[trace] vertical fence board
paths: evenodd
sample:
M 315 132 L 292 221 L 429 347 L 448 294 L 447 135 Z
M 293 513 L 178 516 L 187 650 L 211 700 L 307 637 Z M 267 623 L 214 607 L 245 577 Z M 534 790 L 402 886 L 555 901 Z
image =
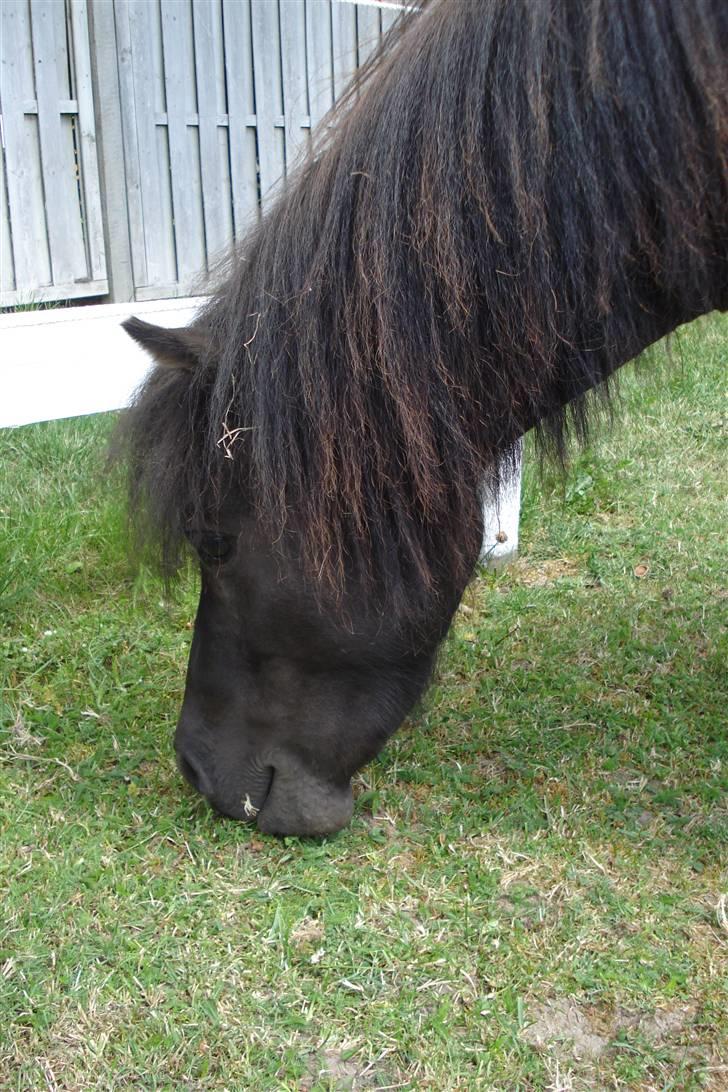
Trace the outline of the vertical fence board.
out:
M 127 207 L 133 282 L 135 286 L 148 284 L 150 278 L 144 242 L 144 213 L 140 161 L 141 147 L 137 121 L 133 58 L 133 40 L 132 17 L 129 0 L 116 0 L 114 5 L 117 48 L 120 97 Z
M 11 292 L 15 290 L 16 285 L 10 231 L 10 218 L 5 181 L 6 166 L 5 161 L 5 152 L 3 148 L 0 159 L 0 292 Z
M 362 66 L 377 48 L 380 40 L 380 10 L 372 6 L 359 6 L 356 10 L 358 53 L 358 64 Z
M 44 17 L 50 24 L 48 35 L 54 46 L 53 56 L 58 99 L 69 99 L 73 98 L 67 39 L 66 6 L 65 2 L 56 0 L 31 0 L 31 8 L 44 9 Z
M 229 194 L 224 190 L 218 134 L 218 93 L 216 76 L 217 56 L 214 26 L 221 16 L 219 5 L 210 2 L 203 4 L 193 3 L 193 16 L 197 94 L 197 105 L 203 209 L 205 236 L 205 248 L 208 259 L 223 248 L 230 240 L 229 216 L 225 214 L 229 208 Z
M 189 13 L 188 4 L 172 0 L 162 0 L 161 8 L 170 163 L 177 261 L 177 278 L 183 284 L 191 281 L 204 268 L 204 244 L 198 196 L 198 168 L 187 120 L 195 104 L 189 100 L 194 75 L 189 66 L 189 49 L 187 20 Z
M 309 92 L 310 124 L 312 132 L 333 105 L 333 76 L 331 22 L 331 0 L 306 0 L 306 26 L 307 72 Z
M 161 189 L 164 184 L 163 164 L 159 162 L 154 108 L 153 29 L 154 9 L 144 0 L 122 0 L 116 7 L 121 17 L 117 23 L 122 66 L 127 171 L 132 235 L 132 250 L 136 286 L 164 283 L 165 266 L 164 223 L 161 195 Z
M 30 7 L 35 69 L 36 89 L 43 181 L 47 207 L 53 206 L 53 215 L 46 218 L 54 283 L 71 282 L 87 273 L 84 247 L 80 229 L 79 202 L 71 131 L 62 121 L 58 105 L 62 96 L 56 61 L 56 50 L 65 58 L 65 24 L 63 28 L 63 44 L 57 42 L 57 24 L 54 16 L 55 6 L 35 1 Z
M 165 249 L 163 257 L 165 273 L 160 275 L 164 278 L 159 283 L 161 295 L 167 295 L 167 286 L 178 285 L 176 244 L 172 189 L 169 137 L 166 111 L 167 105 L 162 20 L 159 0 L 153 0 L 151 22 L 153 29 L 153 37 L 151 45 L 154 69 L 153 90 L 155 109 L 155 122 L 154 137 L 156 142 L 158 171 L 160 180 L 159 193 L 162 215 L 160 230 Z
M 334 0 L 332 7 L 332 39 L 334 86 L 334 95 L 337 100 L 346 89 L 357 67 L 356 12 L 353 4 L 343 3 L 339 0 Z
M 97 118 L 96 139 L 102 206 L 99 218 L 102 224 L 109 294 L 116 301 L 129 301 L 134 299 L 134 284 L 129 224 L 130 220 L 129 198 L 123 166 L 125 161 L 121 101 L 119 45 L 113 5 L 92 3 L 88 9 L 90 42 L 89 51 L 92 68 L 92 88 L 94 112 Z
M 280 6 L 281 32 L 281 47 L 286 174 L 294 168 L 302 152 L 308 148 L 309 134 L 309 115 L 307 97 L 305 21 L 304 0 L 290 0 Z
M 252 44 L 249 0 L 223 0 L 224 43 L 230 163 L 235 237 L 240 239 L 259 214 L 256 139 L 254 127 L 248 125 L 248 119 L 254 112 Z
M 88 265 L 91 279 L 98 280 L 106 276 L 105 246 L 101 210 L 101 199 L 97 158 L 91 66 L 87 32 L 88 16 L 86 0 L 71 0 L 71 29 L 73 48 L 75 95 L 78 107 L 77 133 L 83 200 L 83 212 Z
M 275 0 L 251 0 L 255 92 L 261 205 L 264 209 L 275 196 L 285 171 L 283 132 L 275 126 L 282 110 L 278 6 Z
M 171 158 L 166 130 L 160 130 L 156 108 L 166 104 L 164 93 L 164 67 L 158 4 L 142 0 L 130 0 L 129 14 L 132 39 L 132 93 L 134 97 L 139 159 L 139 176 L 143 213 L 143 235 L 137 242 L 137 248 L 146 254 L 147 280 L 142 283 L 152 286 L 162 286 L 178 279 L 177 259 L 174 244 L 174 227 L 170 192 Z
M 382 32 L 386 33 L 391 27 L 401 16 L 401 9 L 397 7 L 393 5 L 393 6 L 381 9 L 382 27 Z
M 0 3 L 0 27 L 4 51 L 0 74 L 0 102 L 2 106 L 5 147 L 5 165 L 7 181 L 7 199 L 10 218 L 15 280 L 13 287 L 21 301 L 32 296 L 33 290 L 50 282 L 51 276 L 42 191 L 39 156 L 35 128 L 38 119 L 24 115 L 24 103 L 34 97 L 30 56 L 30 26 L 27 16 L 27 5 L 19 2 Z M 3 277 L 3 293 L 11 290 Z
M 234 239 L 234 227 L 232 197 L 232 185 L 230 172 L 229 117 L 227 111 L 227 89 L 226 84 L 222 0 L 212 0 L 216 15 L 212 22 L 213 52 L 215 64 L 214 69 L 214 82 L 216 95 L 217 117 L 217 131 L 218 167 L 223 198 L 221 213 L 223 223 L 222 238 L 217 250 L 228 250 Z

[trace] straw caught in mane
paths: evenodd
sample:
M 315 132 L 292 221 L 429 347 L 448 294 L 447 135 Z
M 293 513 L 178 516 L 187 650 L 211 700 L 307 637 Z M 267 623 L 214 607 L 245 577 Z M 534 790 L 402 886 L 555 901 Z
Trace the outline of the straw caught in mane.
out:
M 562 458 L 568 433 L 585 438 L 592 402 L 584 397 L 647 345 L 698 314 L 727 305 L 728 70 L 722 46 L 728 39 L 728 7 L 723 0 L 478 0 L 434 0 L 407 17 L 360 77 L 308 160 L 231 260 L 225 276 L 192 329 L 189 367 L 155 370 L 126 419 L 133 503 L 160 539 L 167 564 L 175 560 L 186 524 L 214 523 L 216 505 L 233 495 L 253 511 L 278 548 L 300 554 L 313 583 L 334 596 L 355 580 L 404 618 L 413 618 L 443 584 L 463 586 L 470 573 L 484 487 L 496 482 L 515 440 L 535 426 L 547 451 Z

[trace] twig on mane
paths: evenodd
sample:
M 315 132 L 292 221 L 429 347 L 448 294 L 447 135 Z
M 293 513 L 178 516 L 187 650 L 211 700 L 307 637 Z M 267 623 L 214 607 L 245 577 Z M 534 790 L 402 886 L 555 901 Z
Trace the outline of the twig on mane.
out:
M 224 458 L 233 460 L 232 446 L 241 434 L 253 430 L 253 426 L 243 427 L 239 427 L 232 429 L 228 427 L 227 416 L 223 422 L 223 434 L 216 442 L 217 446 L 222 446 L 224 451 Z
M 244 342 L 244 348 L 247 350 L 254 340 L 258 332 L 259 327 L 260 323 L 260 312 L 256 312 L 254 313 L 256 321 L 255 328 L 251 336 L 248 340 Z M 253 317 L 252 313 L 249 317 Z
M 248 431 L 252 431 L 253 426 L 230 428 L 228 422 L 228 416 L 233 406 L 235 399 L 235 377 L 233 373 L 231 379 L 232 393 L 222 422 L 223 432 L 219 439 L 215 442 L 217 447 L 223 446 L 224 456 L 227 459 L 232 460 L 234 456 L 232 450 L 234 444 L 241 434 Z M 249 345 L 253 341 L 258 331 L 259 313 L 257 317 L 256 327 L 249 341 L 245 343 L 246 353 Z

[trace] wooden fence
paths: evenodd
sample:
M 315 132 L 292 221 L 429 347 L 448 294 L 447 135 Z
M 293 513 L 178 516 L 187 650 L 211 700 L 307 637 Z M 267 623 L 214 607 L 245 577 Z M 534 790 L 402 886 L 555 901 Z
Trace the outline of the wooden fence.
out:
M 0 301 L 1 305 L 103 294 L 107 291 L 102 214 L 97 161 L 86 0 L 61 0 L 29 3 L 25 0 L 2 0 L 0 7 L 0 99 L 3 160 L 0 177 Z
M 219 253 L 241 236 L 310 142 L 310 133 L 399 14 L 396 0 L 2 0 L 3 78 L 0 88 L 5 189 L 0 193 L 1 305 L 87 296 L 143 300 L 188 295 Z

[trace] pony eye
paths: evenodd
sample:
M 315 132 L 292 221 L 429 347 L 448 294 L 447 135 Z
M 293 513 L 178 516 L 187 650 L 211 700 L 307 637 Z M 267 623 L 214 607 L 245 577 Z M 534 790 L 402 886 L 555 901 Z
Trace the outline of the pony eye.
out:
M 235 541 L 234 536 L 209 533 L 201 533 L 190 537 L 192 542 L 202 562 L 222 564 L 229 557 L 232 552 Z

